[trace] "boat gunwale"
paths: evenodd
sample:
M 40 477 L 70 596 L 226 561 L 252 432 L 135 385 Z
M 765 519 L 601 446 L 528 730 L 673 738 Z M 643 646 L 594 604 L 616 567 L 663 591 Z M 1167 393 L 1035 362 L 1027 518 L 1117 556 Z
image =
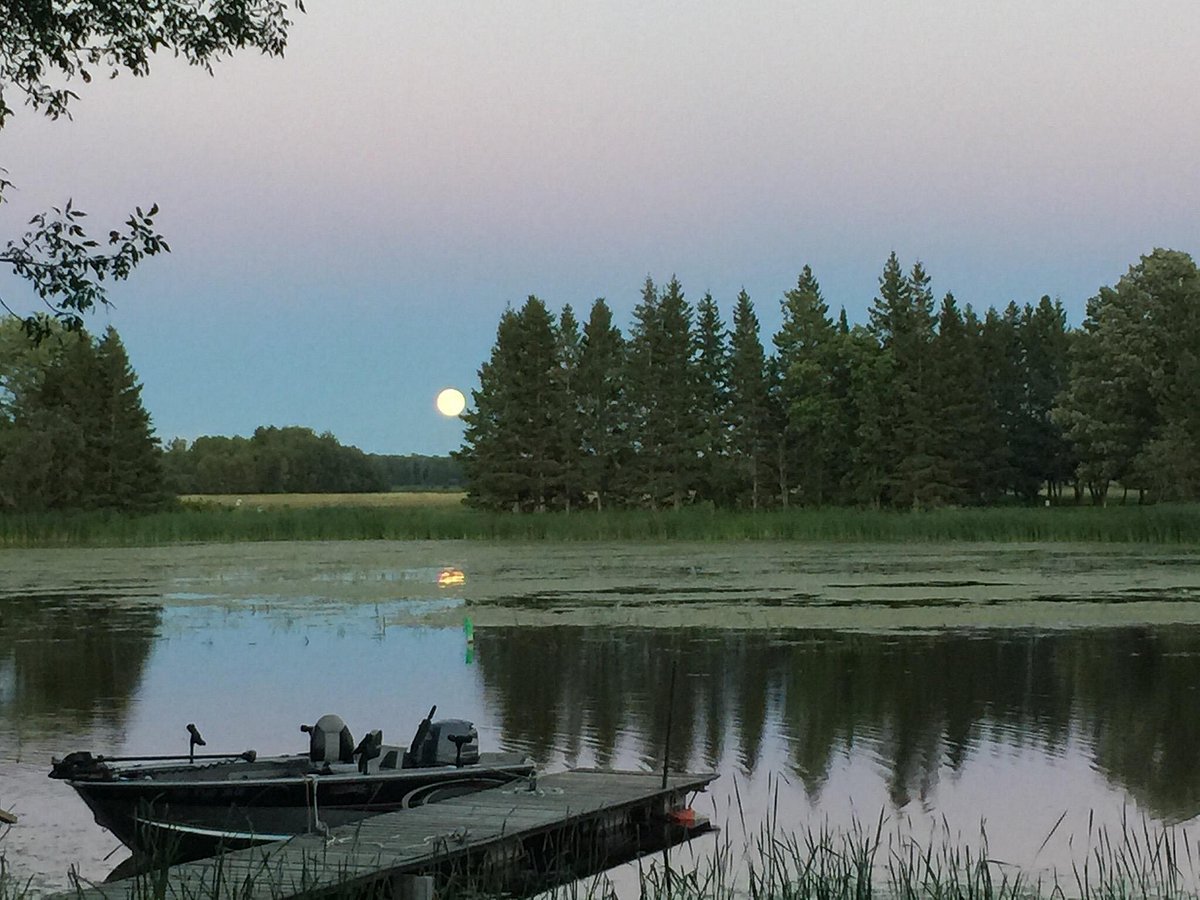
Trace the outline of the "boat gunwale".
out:
M 168 780 L 145 774 L 140 777 L 125 777 L 61 779 L 74 788 L 109 788 L 122 790 L 173 789 L 187 789 L 227 787 L 244 788 L 257 785 L 268 786 L 299 787 L 309 780 L 322 784 L 344 784 L 362 781 L 370 782 L 415 780 L 432 775 L 446 775 L 452 772 L 461 772 L 466 776 L 485 776 L 492 773 L 509 775 L 516 770 L 528 770 L 528 775 L 533 773 L 535 765 L 530 759 L 526 761 L 485 765 L 475 764 L 456 767 L 452 765 L 379 770 L 363 773 L 357 770 L 324 772 L 319 770 L 300 774 L 286 774 L 274 776 L 210 779 L 173 778 Z

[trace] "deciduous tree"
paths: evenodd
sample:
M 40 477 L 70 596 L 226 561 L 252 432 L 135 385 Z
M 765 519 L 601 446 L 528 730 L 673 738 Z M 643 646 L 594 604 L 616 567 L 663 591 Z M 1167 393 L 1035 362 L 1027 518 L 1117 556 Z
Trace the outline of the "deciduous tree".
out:
M 151 4 L 137 0 L 0 0 L 0 131 L 15 113 L 14 103 L 22 100 L 31 108 L 55 119 L 69 115 L 72 104 L 79 99 L 75 87 L 98 76 L 112 77 L 123 71 L 138 76 L 148 76 L 153 55 L 170 53 L 206 70 L 215 62 L 239 50 L 256 49 L 270 55 L 281 55 L 288 37 L 290 4 L 281 0 L 246 0 L 210 3 L 197 0 L 160 0 Z M 70 201 L 32 219 L 29 229 L 0 250 L 0 262 L 25 281 L 44 309 L 23 313 L 26 332 L 40 339 L 49 335 L 52 319 L 72 329 L 82 326 L 82 315 L 98 305 L 108 304 L 107 282 L 124 279 L 145 258 L 170 249 L 153 224 L 158 206 L 138 207 L 126 220 L 123 229 L 110 230 L 106 237 L 91 237 L 84 227 L 85 213 Z M 30 308 L 28 304 L 0 296 L 0 304 L 10 311 Z M 11 184 L 0 168 L 0 204 Z

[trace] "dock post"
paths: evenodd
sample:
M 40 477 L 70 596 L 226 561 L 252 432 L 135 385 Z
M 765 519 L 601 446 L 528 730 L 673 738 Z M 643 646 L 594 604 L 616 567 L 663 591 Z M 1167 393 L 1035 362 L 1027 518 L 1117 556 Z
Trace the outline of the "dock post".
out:
M 435 881 L 433 875 L 403 874 L 396 877 L 395 884 L 397 900 L 434 900 L 435 892 Z
M 673 709 L 677 664 L 677 659 L 673 659 L 672 663 L 668 696 L 668 702 L 662 778 L 662 789 L 666 789 L 668 785 L 671 743 L 671 737 L 673 714 Z

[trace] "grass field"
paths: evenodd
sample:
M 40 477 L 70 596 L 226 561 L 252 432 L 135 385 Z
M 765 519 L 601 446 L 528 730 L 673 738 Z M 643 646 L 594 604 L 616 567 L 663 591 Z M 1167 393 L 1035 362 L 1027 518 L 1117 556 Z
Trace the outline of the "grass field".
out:
M 1044 541 L 1115 542 L 1200 545 L 1200 505 L 961 509 L 917 513 L 850 509 L 805 509 L 747 512 L 689 508 L 679 511 L 621 510 L 516 515 L 475 510 L 461 505 L 461 494 L 392 494 L 368 495 L 256 495 L 186 499 L 172 509 L 137 515 L 101 511 L 0 515 L 0 547 L 107 546 L 145 546 L 185 542 L 359 540 L 674 541 L 717 541 L 742 540 L 926 542 L 965 541 L 1040 542 Z

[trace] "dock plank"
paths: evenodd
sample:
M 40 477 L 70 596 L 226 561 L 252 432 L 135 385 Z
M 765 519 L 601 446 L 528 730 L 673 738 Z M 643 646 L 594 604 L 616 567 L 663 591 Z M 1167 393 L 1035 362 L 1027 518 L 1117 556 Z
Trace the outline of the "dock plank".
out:
M 520 848 L 522 840 L 570 835 L 571 829 L 604 816 L 635 812 L 649 816 L 671 800 L 703 789 L 716 775 L 684 773 L 670 776 L 664 790 L 661 773 L 576 770 L 540 776 L 528 785 L 508 785 L 441 801 L 435 804 L 376 816 L 332 831 L 328 841 L 315 834 L 225 854 L 219 860 L 207 860 L 171 867 L 165 890 L 166 899 L 212 895 L 211 887 L 219 876 L 225 885 L 254 882 L 248 889 L 242 884 L 238 897 L 279 898 L 390 879 L 458 860 L 466 862 L 493 847 Z M 132 900 L 145 892 L 145 885 L 130 879 L 60 896 L 86 900 Z

